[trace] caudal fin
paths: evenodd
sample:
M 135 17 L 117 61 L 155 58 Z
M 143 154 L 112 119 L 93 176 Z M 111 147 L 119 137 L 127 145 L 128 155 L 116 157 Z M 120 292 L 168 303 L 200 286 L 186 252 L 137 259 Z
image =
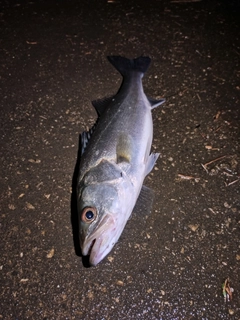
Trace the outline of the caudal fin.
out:
M 151 62 L 151 59 L 148 57 L 144 57 L 142 56 L 135 59 L 128 59 L 124 57 L 118 56 L 109 56 L 107 57 L 110 62 L 122 75 L 123 76 L 128 76 L 132 71 L 136 71 L 141 73 L 144 74 L 147 70 Z

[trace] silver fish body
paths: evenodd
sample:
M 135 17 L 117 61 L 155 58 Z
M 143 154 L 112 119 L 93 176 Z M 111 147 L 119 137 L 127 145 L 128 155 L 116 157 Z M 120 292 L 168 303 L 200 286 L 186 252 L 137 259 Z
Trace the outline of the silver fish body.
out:
M 81 157 L 77 188 L 80 242 L 82 255 L 89 255 L 89 261 L 91 265 L 96 265 L 110 252 L 120 236 L 131 214 L 137 200 L 146 176 L 152 169 L 159 155 L 158 153 L 150 153 L 153 133 L 152 115 L 151 110 L 165 101 L 164 99 L 156 100 L 147 98 L 143 90 L 142 78 L 151 61 L 149 57 L 141 57 L 131 60 L 118 56 L 107 57 L 123 77 L 123 82 L 117 94 L 110 98 L 94 101 L 93 104 L 99 116 L 96 126 L 91 132 L 83 132 L 82 137 L 83 152 Z

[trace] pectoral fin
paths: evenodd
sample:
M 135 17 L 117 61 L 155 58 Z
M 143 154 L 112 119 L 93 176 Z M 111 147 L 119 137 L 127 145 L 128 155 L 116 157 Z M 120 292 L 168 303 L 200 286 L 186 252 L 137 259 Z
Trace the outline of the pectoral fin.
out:
M 151 153 L 148 158 L 145 169 L 145 176 L 149 174 L 152 170 L 160 154 L 158 153 Z
M 165 102 L 165 99 L 158 99 L 158 100 L 151 98 L 148 97 L 148 101 L 150 102 L 151 108 L 152 109 L 153 109 L 159 106 Z
M 138 198 L 135 205 L 133 210 L 133 214 L 138 214 L 136 215 L 141 216 L 145 217 L 150 215 L 152 209 L 154 198 L 154 191 L 151 189 L 143 185 Z

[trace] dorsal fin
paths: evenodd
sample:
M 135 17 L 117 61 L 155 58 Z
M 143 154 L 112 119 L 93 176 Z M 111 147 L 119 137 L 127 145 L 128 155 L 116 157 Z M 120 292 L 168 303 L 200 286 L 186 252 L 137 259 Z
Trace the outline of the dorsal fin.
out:
M 151 109 L 153 109 L 159 106 L 165 102 L 165 99 L 155 99 L 147 97 L 149 102 L 150 102 L 151 106 Z
M 93 126 L 92 128 L 87 131 L 82 132 L 81 137 L 81 155 L 83 154 L 86 148 L 88 143 L 89 143 L 89 139 L 90 140 L 93 133 L 94 132 L 97 125 L 98 119 Z
M 98 116 L 102 116 L 101 115 L 109 105 L 113 100 L 114 102 L 115 96 L 114 94 L 113 96 L 107 97 L 100 99 L 92 101 L 92 105 L 93 105 L 98 115 Z
M 86 148 L 88 141 L 87 132 L 85 131 L 81 133 L 81 155 L 83 154 Z

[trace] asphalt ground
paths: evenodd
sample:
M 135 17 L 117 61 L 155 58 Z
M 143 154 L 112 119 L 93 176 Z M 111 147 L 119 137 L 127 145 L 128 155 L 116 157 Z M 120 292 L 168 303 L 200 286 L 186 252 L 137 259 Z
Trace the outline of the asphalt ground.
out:
M 119 319 L 183 320 L 240 319 L 240 129 L 240 67 L 239 16 L 240 6 L 238 1 L 188 1 L 184 0 L 166 1 L 45 1 L 2 1 L 0 9 L 0 133 L 1 158 L 0 175 L 0 236 L 0 319 L 94 319 L 98 320 Z M 132 58 L 148 54 L 152 59 L 152 64 L 143 81 L 146 94 L 154 98 L 166 97 L 166 103 L 153 111 L 154 131 L 153 149 L 161 154 L 156 166 L 144 183 L 156 192 L 152 210 L 150 215 L 134 213 L 110 255 L 95 267 L 89 268 L 81 256 L 77 239 L 76 209 L 71 190 L 75 183 L 74 173 L 78 156 L 79 134 L 94 124 L 97 116 L 90 101 L 114 94 L 120 86 L 121 78 L 105 57 L 113 54 Z M 222 283 L 231 295 L 224 300 Z

